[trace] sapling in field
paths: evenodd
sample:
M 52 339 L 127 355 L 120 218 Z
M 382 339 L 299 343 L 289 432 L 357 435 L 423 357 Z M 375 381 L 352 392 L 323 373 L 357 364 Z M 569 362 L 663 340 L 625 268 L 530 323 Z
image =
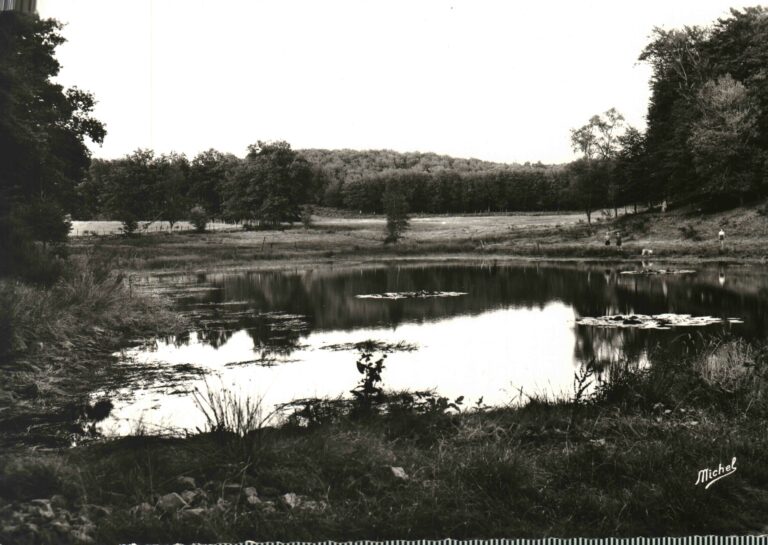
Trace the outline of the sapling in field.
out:
M 208 221 L 208 216 L 204 208 L 200 206 L 196 206 L 191 209 L 190 213 L 190 217 L 189 221 L 194 227 L 196 232 L 201 233 L 205 231 Z
M 386 185 L 383 197 L 383 205 L 386 216 L 386 233 L 385 244 L 399 241 L 409 226 L 408 209 L 408 204 L 404 189 L 401 184 L 389 181 Z

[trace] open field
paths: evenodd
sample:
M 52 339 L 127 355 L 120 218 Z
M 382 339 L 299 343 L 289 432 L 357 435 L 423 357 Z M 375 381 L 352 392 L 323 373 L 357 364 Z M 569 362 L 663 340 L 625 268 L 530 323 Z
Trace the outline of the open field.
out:
M 582 214 L 525 214 L 482 216 L 425 216 L 413 218 L 405 238 L 397 244 L 383 245 L 385 219 L 378 217 L 352 217 L 316 216 L 312 227 L 307 229 L 299 225 L 285 226 L 284 230 L 245 231 L 234 229 L 202 233 L 153 233 L 127 238 L 118 236 L 75 238 L 70 245 L 75 254 L 93 248 L 116 257 L 120 268 L 125 271 L 154 271 L 199 270 L 224 267 L 235 268 L 281 267 L 280 263 L 356 261 L 452 256 L 497 258 L 638 259 L 644 248 L 653 249 L 654 259 L 691 261 L 702 260 L 765 260 L 768 256 L 768 219 L 759 208 L 748 208 L 704 216 L 700 214 L 680 212 L 630 214 L 609 222 L 595 220 L 590 227 Z M 610 247 L 604 244 L 605 232 L 622 231 L 624 245 L 617 247 L 613 239 Z M 726 244 L 721 248 L 716 238 L 721 227 L 726 231 Z
M 78 221 L 72 221 L 70 237 L 81 237 L 111 235 L 118 235 L 122 234 L 122 223 L 118 221 Z M 174 224 L 172 229 L 168 222 L 164 221 L 147 222 L 141 221 L 137 233 L 151 233 L 191 231 L 195 228 L 187 221 L 181 221 Z M 207 227 L 209 231 L 217 231 L 237 228 L 237 225 L 223 222 L 210 222 Z

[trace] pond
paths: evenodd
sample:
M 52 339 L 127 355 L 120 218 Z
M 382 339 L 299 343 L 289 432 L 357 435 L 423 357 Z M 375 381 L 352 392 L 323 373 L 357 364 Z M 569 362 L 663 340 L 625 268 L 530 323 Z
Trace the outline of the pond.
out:
M 151 277 L 142 280 L 141 287 L 171 294 L 180 310 L 195 316 L 196 329 L 181 336 L 156 340 L 121 353 L 121 365 L 129 371 L 121 384 L 108 391 L 94 392 L 94 396 L 109 395 L 116 407 L 99 428 L 107 435 L 195 430 L 205 422 L 192 392 L 222 389 L 260 400 L 267 413 L 276 405 L 300 398 L 345 396 L 361 380 L 355 365 L 359 352 L 354 344 L 369 340 L 396 346 L 386 357 L 382 386 L 394 390 L 433 390 L 451 398 L 464 396 L 468 406 L 481 398 L 486 406 L 516 403 L 532 394 L 567 398 L 574 392 L 574 375 L 590 360 L 601 370 L 620 360 L 636 366 L 649 365 L 649 355 L 655 346 L 690 348 L 709 334 L 731 333 L 750 339 L 765 338 L 768 328 L 768 278 L 765 267 L 709 265 L 676 274 L 625 274 L 642 270 L 640 264 L 454 263 L 439 264 L 403 264 Z M 671 313 L 713 318 L 694 327 L 604 327 L 579 323 L 582 319 L 614 315 L 655 315 Z

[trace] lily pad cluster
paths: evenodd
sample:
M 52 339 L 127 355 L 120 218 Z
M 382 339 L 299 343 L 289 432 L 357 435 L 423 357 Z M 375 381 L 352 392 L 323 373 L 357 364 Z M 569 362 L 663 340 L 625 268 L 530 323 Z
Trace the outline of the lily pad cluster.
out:
M 465 292 L 439 291 L 421 290 L 416 291 L 396 292 L 388 292 L 377 294 L 364 294 L 356 295 L 355 298 L 366 299 L 384 299 L 388 300 L 409 299 L 445 297 L 454 297 L 468 294 Z
M 590 326 L 608 328 L 626 328 L 630 327 L 644 329 L 671 329 L 675 327 L 688 327 L 705 326 L 723 323 L 744 323 L 740 318 L 720 318 L 708 316 L 693 316 L 689 314 L 684 314 L 664 313 L 666 314 L 650 315 L 635 314 L 627 315 L 611 315 L 599 317 L 584 317 L 576 320 L 576 324 Z
M 678 274 L 694 274 L 697 272 L 694 270 L 680 269 L 643 269 L 641 270 L 637 270 L 621 271 L 620 274 L 625 275 L 644 275 L 646 276 L 651 275 Z
M 336 351 L 347 351 L 356 350 L 362 352 L 381 352 L 385 353 L 402 352 L 410 352 L 418 350 L 418 345 L 414 343 L 410 343 L 405 341 L 400 341 L 396 343 L 392 343 L 384 341 L 370 339 L 365 341 L 333 344 L 322 346 L 321 349 Z

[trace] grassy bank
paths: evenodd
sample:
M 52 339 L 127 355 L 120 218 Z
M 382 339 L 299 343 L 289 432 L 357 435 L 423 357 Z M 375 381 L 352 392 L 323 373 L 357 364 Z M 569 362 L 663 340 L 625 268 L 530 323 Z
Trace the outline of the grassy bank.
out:
M 271 267 L 300 262 L 316 263 L 451 256 L 494 258 L 522 257 L 541 258 L 637 260 L 644 248 L 653 249 L 655 259 L 690 261 L 703 260 L 737 260 L 764 261 L 768 256 L 768 218 L 761 207 L 751 207 L 715 214 L 703 215 L 695 211 L 645 212 L 609 221 L 594 221 L 590 227 L 578 214 L 450 217 L 432 216 L 413 218 L 407 236 L 397 244 L 384 244 L 384 218 L 316 217 L 314 225 L 308 229 L 299 226 L 287 227 L 283 230 L 148 234 L 131 238 L 111 237 L 75 238 L 71 244 L 74 253 L 93 251 L 114 256 L 121 270 L 137 272 L 191 271 L 215 268 L 248 268 Z M 623 232 L 623 246 L 604 245 L 605 232 Z M 726 232 L 726 244 L 721 248 L 716 236 L 721 226 Z
M 134 293 L 125 277 L 116 270 L 113 262 L 93 252 L 86 252 L 67 261 L 65 274 L 50 287 L 5 280 L 0 283 L 0 363 L 3 379 L 0 389 L 0 437 L 4 446 L 11 447 L 16 443 L 69 444 L 68 433 L 73 423 L 85 408 L 85 399 L 88 393 L 97 387 L 101 379 L 109 375 L 113 352 L 138 338 L 179 329 L 184 325 L 183 317 L 171 312 L 165 302 L 156 297 Z
M 533 399 L 521 407 L 457 412 L 403 402 L 404 396 L 362 415 L 349 404 L 316 402 L 311 419 L 290 419 L 279 429 L 253 429 L 246 434 L 223 430 L 184 438 L 132 437 L 28 457 L 5 455 L 0 460 L 0 509 L 5 514 L 0 541 L 20 543 L 74 543 L 78 539 L 98 543 L 203 541 L 459 537 L 615 536 L 755 533 L 765 530 L 764 514 L 768 508 L 768 443 L 763 420 L 768 414 L 765 350 L 739 341 L 718 342 L 684 361 L 660 360 L 649 370 L 610 369 L 613 378 L 587 399 L 569 402 Z M 700 470 L 730 463 L 735 456 L 737 472 L 706 489 L 695 483 Z

